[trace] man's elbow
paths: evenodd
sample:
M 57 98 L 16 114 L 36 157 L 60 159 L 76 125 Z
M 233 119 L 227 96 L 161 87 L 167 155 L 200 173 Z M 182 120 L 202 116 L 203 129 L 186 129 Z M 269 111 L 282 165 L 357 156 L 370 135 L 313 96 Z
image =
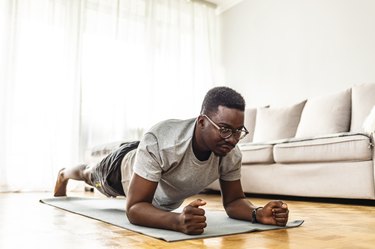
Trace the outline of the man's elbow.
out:
M 234 213 L 230 210 L 225 209 L 226 213 L 227 214 L 229 218 L 235 218 L 235 217 Z
M 229 217 L 235 219 L 236 219 L 237 215 L 237 211 L 238 211 L 235 205 L 230 205 L 233 203 L 228 203 L 223 205 L 225 211 L 228 216 Z
M 128 219 L 131 224 L 138 224 L 137 219 L 138 221 L 137 216 L 138 216 L 137 212 L 137 208 L 136 208 L 133 206 L 127 206 L 126 208 L 126 212 L 125 212 Z

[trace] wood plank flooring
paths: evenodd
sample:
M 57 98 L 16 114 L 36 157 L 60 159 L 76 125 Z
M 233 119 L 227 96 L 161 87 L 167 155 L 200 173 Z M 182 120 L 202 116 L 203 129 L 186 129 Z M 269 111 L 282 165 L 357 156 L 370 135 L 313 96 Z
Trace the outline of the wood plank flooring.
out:
M 290 219 L 304 219 L 305 223 L 298 228 L 259 232 L 212 238 L 191 240 L 169 243 L 120 228 L 114 226 L 39 203 L 39 199 L 51 197 L 52 193 L 0 193 L 0 249 L 44 248 L 63 249 L 108 248 L 174 248 L 233 248 L 237 249 L 246 248 L 278 248 L 282 249 L 303 248 L 375 248 L 375 207 L 370 205 L 342 204 L 287 200 L 290 210 Z M 222 210 L 220 196 L 211 194 L 195 196 L 207 200 L 206 209 L 217 210 Z M 92 196 L 99 197 L 96 193 L 72 192 L 69 196 Z M 269 199 L 255 198 L 248 198 L 257 205 L 264 205 Z M 190 201 L 194 198 L 189 198 L 186 202 Z

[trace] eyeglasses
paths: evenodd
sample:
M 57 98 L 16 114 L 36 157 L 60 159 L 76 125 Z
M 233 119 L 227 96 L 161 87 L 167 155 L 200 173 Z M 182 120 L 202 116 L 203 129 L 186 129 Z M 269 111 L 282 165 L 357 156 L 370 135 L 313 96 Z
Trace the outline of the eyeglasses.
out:
M 220 136 L 224 139 L 226 139 L 232 136 L 232 135 L 238 140 L 242 139 L 249 133 L 247 129 L 244 127 L 240 129 L 233 129 L 221 126 L 221 127 L 210 119 L 207 115 L 203 114 L 201 115 L 205 117 L 206 117 L 211 124 L 217 129 L 218 129 Z

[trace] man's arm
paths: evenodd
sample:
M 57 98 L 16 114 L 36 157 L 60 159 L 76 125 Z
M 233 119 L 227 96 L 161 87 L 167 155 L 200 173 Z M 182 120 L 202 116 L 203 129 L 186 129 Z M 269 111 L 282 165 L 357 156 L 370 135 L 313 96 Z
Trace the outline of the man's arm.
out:
M 205 210 L 199 207 L 207 203 L 205 201 L 198 199 L 189 204 L 184 208 L 182 213 L 177 213 L 165 211 L 154 207 L 152 204 L 153 197 L 158 183 L 147 180 L 134 173 L 130 184 L 127 198 L 126 211 L 128 218 L 131 223 L 143 226 L 159 228 L 177 231 L 189 234 L 202 234 L 206 225 Z
M 220 184 L 222 193 L 222 199 L 225 210 L 229 217 L 236 219 L 244 220 L 253 221 L 252 217 L 252 213 L 256 206 L 246 199 L 241 184 L 240 180 L 232 181 L 226 181 L 220 180 Z M 264 224 L 269 224 L 274 225 L 285 226 L 288 220 L 288 215 L 289 211 L 286 203 L 284 203 L 281 201 L 271 201 L 262 208 L 257 210 L 256 214 L 256 218 L 257 222 Z

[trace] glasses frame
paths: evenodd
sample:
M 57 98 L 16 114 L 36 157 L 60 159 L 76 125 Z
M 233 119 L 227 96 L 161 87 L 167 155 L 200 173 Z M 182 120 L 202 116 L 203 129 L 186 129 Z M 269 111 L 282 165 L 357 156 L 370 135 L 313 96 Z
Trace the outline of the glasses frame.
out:
M 221 127 L 209 118 L 207 115 L 203 114 L 201 115 L 206 118 L 207 118 L 208 121 L 218 130 L 220 135 L 223 139 L 227 139 L 233 136 L 238 140 L 240 140 L 244 138 L 250 132 L 245 128 L 247 127 L 243 127 L 240 129 L 236 129 L 225 127 Z M 230 134 L 226 136 L 223 136 L 222 133 L 224 129 L 230 131 Z M 242 134 L 240 133 L 245 132 L 244 135 L 240 135 L 237 139 L 236 134 Z

